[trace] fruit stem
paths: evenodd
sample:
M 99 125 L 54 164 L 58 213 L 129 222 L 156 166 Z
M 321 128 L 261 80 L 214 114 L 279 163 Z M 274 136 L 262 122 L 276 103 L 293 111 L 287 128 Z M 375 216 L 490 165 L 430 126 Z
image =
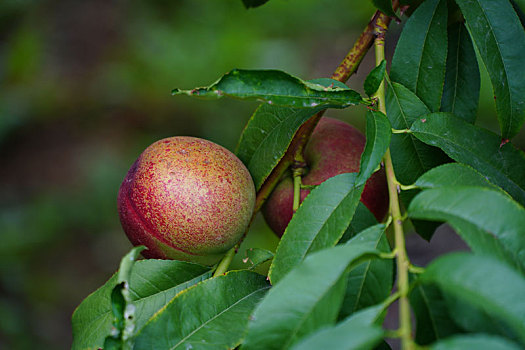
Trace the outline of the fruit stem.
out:
M 232 260 L 235 255 L 238 248 L 238 244 L 237 244 L 226 253 L 226 254 L 220 262 L 215 271 L 212 277 L 216 277 L 222 275 L 227 272 L 227 271 Z
M 295 213 L 299 207 L 300 203 L 301 183 L 301 175 L 298 173 L 294 172 L 293 178 L 294 182 L 294 188 L 293 207 L 293 212 Z
M 397 285 L 399 296 L 399 328 L 398 333 L 401 339 L 401 349 L 406 350 L 413 349 L 414 345 L 412 338 L 410 306 L 408 298 L 409 286 L 408 272 L 409 266 L 409 262 L 407 256 L 405 238 L 403 230 L 403 219 L 400 208 L 398 194 L 398 182 L 396 178 L 391 156 L 390 149 L 388 149 L 383 157 L 386 173 L 389 193 L 390 209 L 394 230 L 395 246 L 397 269 Z M 378 65 L 384 60 L 385 56 L 384 46 L 385 44 L 385 36 L 388 24 L 382 21 L 378 21 L 376 28 L 376 35 L 374 43 L 376 65 Z M 375 96 L 378 101 L 380 111 L 386 114 L 384 79 Z
M 293 180 L 294 188 L 293 186 L 294 191 L 293 196 L 293 213 L 296 212 L 300 205 L 300 200 L 302 183 L 301 179 L 305 172 L 306 163 L 304 159 L 301 154 L 296 154 L 296 159 L 295 157 L 294 162 L 291 167 L 292 169 Z

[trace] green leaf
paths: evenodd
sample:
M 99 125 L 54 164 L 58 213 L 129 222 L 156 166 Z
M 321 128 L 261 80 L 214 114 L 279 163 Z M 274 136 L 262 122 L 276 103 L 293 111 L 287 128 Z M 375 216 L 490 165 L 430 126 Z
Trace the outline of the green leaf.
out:
M 466 20 L 467 27 L 470 33 L 489 74 L 494 90 L 498 119 L 502 133 L 503 139 L 510 139 L 518 132 L 525 119 L 524 111 L 525 103 L 525 72 L 523 68 L 525 64 L 525 33 L 517 15 L 508 1 L 476 0 L 456 0 Z
M 370 210 L 360 201 L 351 222 L 349 226 L 342 237 L 339 241 L 340 244 L 346 242 L 360 232 L 368 228 L 368 227 L 378 224 L 377 220 Z
M 236 154 L 247 167 L 251 174 L 257 190 L 261 187 L 264 182 L 274 168 L 284 156 L 296 132 L 302 124 L 315 114 L 324 109 L 324 107 L 304 108 L 291 108 L 275 106 L 267 104 L 261 104 L 254 113 L 248 122 L 241 136 L 238 144 L 236 148 Z M 327 78 L 320 78 L 309 82 L 325 86 L 335 86 L 344 89 L 349 89 L 343 83 Z
M 481 187 L 453 186 L 426 190 L 414 198 L 407 211 L 409 217 L 414 218 L 441 221 L 453 221 L 457 219 L 466 221 L 478 228 L 489 232 L 496 237 L 506 249 L 514 262 L 525 262 L 525 237 L 522 232 L 525 225 L 525 209 L 500 192 Z
M 211 276 L 210 268 L 191 263 L 171 260 L 141 260 L 136 262 L 129 278 L 129 283 L 132 300 L 135 307 L 135 329 L 140 329 L 152 315 L 165 305 L 165 303 L 182 290 Z M 120 282 L 116 273 L 101 287 L 85 299 L 77 308 L 72 316 L 73 336 L 73 342 L 72 349 L 97 349 L 103 346 L 105 337 L 109 332 L 112 326 L 112 306 L 110 298 L 112 290 Z
M 507 248 L 498 238 L 491 233 L 476 226 L 468 221 L 457 218 L 449 219 L 449 223 L 460 237 L 464 240 L 473 252 L 477 254 L 490 256 L 502 262 L 504 262 L 517 269 L 525 273 L 525 261 L 515 261 L 512 257 L 512 251 Z
M 460 119 L 445 113 L 436 113 L 423 117 L 414 122 L 411 129 L 416 137 L 427 144 L 439 147 L 450 157 L 458 162 L 469 165 L 486 177 L 491 182 L 501 187 L 520 203 L 525 206 L 525 158 L 525 154 L 516 148 L 510 143 L 502 144 L 498 136 L 486 130 L 467 123 Z
M 221 77 L 218 81 L 207 87 L 197 88 L 190 90 L 173 89 L 172 95 L 185 94 L 191 96 L 209 98 L 220 98 L 224 96 L 236 98 L 257 100 L 278 106 L 302 108 L 308 108 L 320 106 L 335 108 L 344 108 L 364 102 L 358 93 L 348 88 L 341 88 L 337 86 L 329 87 L 305 81 L 278 70 L 250 70 L 234 69 Z
M 250 271 L 230 271 L 227 274 L 212 278 L 202 282 L 181 292 L 156 314 L 151 319 L 137 335 L 135 342 L 135 349 L 230 349 L 239 345 L 245 331 L 248 319 L 256 304 L 262 299 L 269 287 L 264 276 Z
M 397 17 L 394 10 L 393 9 L 391 0 L 372 0 L 373 3 L 375 7 L 385 14 L 392 17 Z
M 242 0 L 242 1 L 244 5 L 247 9 L 251 8 L 255 8 L 263 5 L 269 1 L 270 0 Z
M 457 163 L 450 163 L 432 169 L 423 175 L 416 181 L 415 185 L 422 188 L 434 188 L 456 186 L 480 186 L 503 192 L 500 188 L 488 182 L 484 176 L 469 166 Z M 510 252 L 506 251 L 501 242 L 492 234 L 475 226 L 467 221 L 457 218 L 449 219 L 449 223 L 463 240 L 468 244 L 472 251 L 479 254 L 490 255 L 519 269 L 523 268 L 518 264 L 512 261 Z
M 385 77 L 386 67 L 386 61 L 384 60 L 370 72 L 366 78 L 364 84 L 364 88 L 365 92 L 368 96 L 372 96 L 378 90 L 380 85 L 383 81 Z M 386 1 L 389 2 L 391 8 L 391 1 Z
M 357 311 L 369 306 L 374 305 L 386 299 L 390 294 L 394 283 L 393 272 L 393 260 L 389 259 L 376 259 L 366 261 L 357 266 L 349 273 L 345 296 L 343 302 L 340 313 L 340 317 L 345 317 L 352 314 Z M 390 252 L 390 247 L 385 234 L 385 225 L 380 224 L 370 227 L 353 238 L 349 242 L 365 244 L 382 252 Z
M 256 189 L 259 190 L 266 179 L 285 154 L 295 134 L 301 125 L 312 116 L 323 109 L 322 107 L 297 109 L 273 106 L 266 104 L 262 104 L 257 109 L 250 119 L 242 134 L 236 149 L 236 154 L 247 167 L 251 174 L 255 184 Z
M 246 250 L 246 258 L 243 259 L 243 263 L 248 264 L 247 268 L 251 270 L 255 268 L 263 263 L 272 259 L 275 255 L 270 251 L 265 249 L 257 248 L 250 248 Z
M 391 126 L 389 120 L 383 113 L 376 111 L 368 110 L 366 114 L 366 119 L 367 123 L 366 130 L 366 144 L 361 156 L 360 165 L 360 170 L 357 177 L 356 183 L 363 186 L 370 177 L 380 166 L 381 161 L 390 144 L 391 132 Z
M 438 111 L 441 103 L 442 89 L 444 83 L 447 52 L 447 2 L 443 0 L 427 0 L 420 5 L 406 23 L 396 47 L 391 66 L 390 77 L 392 81 L 400 83 L 412 91 L 433 111 Z
M 386 306 L 383 304 L 378 304 L 357 312 L 334 326 L 323 328 L 305 337 L 293 346 L 291 350 L 310 349 L 314 350 L 321 349 L 370 349 L 379 343 L 384 334 L 379 327 Z
M 447 304 L 442 295 L 441 291 L 436 287 L 432 285 L 422 285 L 416 281 L 414 286 L 411 290 L 409 297 L 410 303 L 416 318 L 416 330 L 415 339 L 418 344 L 423 345 L 427 345 L 435 341 L 456 333 L 460 330 L 459 329 L 449 314 L 447 308 Z
M 375 256 L 379 253 L 365 244 L 350 243 L 326 249 L 309 255 L 301 262 L 277 284 L 270 291 L 253 313 L 242 349 L 248 350 L 255 349 L 287 349 L 300 338 L 324 326 L 335 323 L 344 291 L 344 278 L 345 272 L 364 260 Z
M 497 335 L 516 341 L 518 340 L 512 329 L 506 324 L 501 322 L 498 316 L 492 314 L 455 296 L 445 292 L 444 296 L 447 304 L 447 308 L 451 316 L 456 324 L 461 327 L 463 332 L 478 333 L 483 333 Z
M 356 173 L 344 173 L 328 179 L 312 190 L 302 203 L 288 225 L 277 248 L 276 253 L 269 271 L 269 277 L 273 285 L 278 284 L 281 279 L 310 253 L 322 249 L 333 246 L 338 242 L 349 225 L 360 199 L 363 187 L 355 185 Z
M 291 348 L 294 350 L 307 350 L 330 349 L 350 350 L 359 349 L 372 349 L 381 342 L 385 332 L 378 326 L 359 326 L 346 327 L 340 326 L 328 328 L 324 328 L 301 341 Z
M 518 350 L 521 348 L 514 343 L 506 339 L 499 337 L 482 334 L 470 334 L 468 335 L 459 335 L 442 340 L 434 344 L 429 348 L 432 350 L 462 350 L 466 349 L 487 350 Z
M 498 261 L 485 256 L 479 256 L 468 253 L 456 253 L 444 256 L 431 263 L 420 277 L 422 282 L 436 284 L 445 292 L 456 297 L 464 302 L 497 318 L 514 332 L 525 345 L 525 298 L 525 278 L 517 272 L 506 265 Z
M 524 26 L 525 28 L 525 14 L 518 4 L 515 0 L 510 0 L 510 2 L 520 21 L 523 27 Z
M 415 186 L 422 188 L 434 188 L 454 186 L 474 186 L 487 187 L 496 190 L 500 190 L 500 188 L 492 184 L 481 174 L 468 165 L 457 163 L 449 163 L 434 168 L 428 171 L 415 181 Z
M 480 74 L 475 51 L 470 37 L 464 24 L 462 23 L 456 23 L 448 27 L 448 54 L 446 66 L 445 82 L 441 104 L 441 111 L 450 112 L 469 123 L 474 123 L 476 119 L 476 114 L 479 100 L 480 82 Z
M 391 138 L 391 150 L 392 158 L 397 180 L 406 185 L 412 184 L 417 178 L 430 169 L 445 162 L 447 157 L 440 150 L 425 144 L 409 134 L 393 134 Z M 392 83 L 388 85 L 386 106 L 387 108 L 387 115 L 390 120 L 392 127 L 396 129 L 409 129 L 415 120 L 423 115 L 427 115 L 430 111 L 424 103 L 412 92 L 402 85 L 397 83 Z
M 113 317 L 112 328 L 110 334 L 106 338 L 104 342 L 104 348 L 127 349 L 131 349 L 133 345 L 131 339 L 134 335 L 135 329 L 135 307 L 131 295 L 129 283 L 133 267 L 140 252 L 147 248 L 144 246 L 139 246 L 133 248 L 130 252 L 123 257 L 121 261 L 118 273 L 118 283 L 112 290 L 110 299 Z

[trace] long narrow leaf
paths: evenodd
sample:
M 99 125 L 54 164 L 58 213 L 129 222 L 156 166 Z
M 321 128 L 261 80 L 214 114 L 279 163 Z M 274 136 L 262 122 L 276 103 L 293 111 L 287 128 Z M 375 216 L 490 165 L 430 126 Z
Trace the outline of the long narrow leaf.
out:
M 525 259 L 525 237 L 523 229 L 525 225 L 525 209 L 505 195 L 497 191 L 482 187 L 451 186 L 426 190 L 417 195 L 411 203 L 407 211 L 409 217 L 414 218 L 441 221 L 453 221 L 457 219 L 466 221 L 480 229 L 485 230 L 497 237 L 508 252 L 513 261 L 523 263 Z
M 520 348 L 518 345 L 504 338 L 483 334 L 471 334 L 467 335 L 459 335 L 442 340 L 434 344 L 429 348 L 432 350 L 462 350 L 466 349 L 487 350 L 519 350 Z
M 508 139 L 516 134 L 525 120 L 524 110 L 525 106 L 525 72 L 523 68 L 525 64 L 525 33 L 517 15 L 508 1 L 479 0 L 456 0 L 466 20 L 467 27 L 484 62 L 492 82 L 500 127 L 503 138 Z
M 317 187 L 308 195 L 292 218 L 285 231 L 278 246 L 274 259 L 270 268 L 269 277 L 272 283 L 276 284 L 291 270 L 304 259 L 306 255 L 317 250 L 333 246 L 338 242 L 351 222 L 353 214 L 357 207 L 364 186 L 355 186 L 356 177 L 355 173 L 338 175 L 327 180 Z
M 383 113 L 369 110 L 366 114 L 367 125 L 366 128 L 366 145 L 361 157 L 360 166 L 360 170 L 356 181 L 358 185 L 364 184 L 379 167 L 383 156 L 388 148 L 390 143 L 391 133 L 391 126 L 389 120 Z
M 129 280 L 130 290 L 135 309 L 135 329 L 140 329 L 152 315 L 165 305 L 165 303 L 181 291 L 211 276 L 210 268 L 187 262 L 164 260 L 155 260 L 151 259 L 136 261 Z M 73 349 L 99 348 L 103 346 L 105 334 L 103 330 L 110 331 L 112 319 L 111 314 L 112 310 L 110 298 L 111 291 L 118 283 L 118 276 L 116 274 L 101 287 L 85 299 L 75 311 L 72 318 L 73 332 Z
M 224 275 L 209 279 L 183 291 L 152 317 L 137 335 L 135 342 L 135 349 L 172 349 L 226 349 L 233 348 L 239 344 L 244 334 L 249 317 L 255 306 L 262 298 L 269 288 L 264 276 L 248 271 L 232 271 Z
M 338 86 L 328 87 L 318 84 L 305 81 L 278 70 L 252 70 L 234 69 L 224 75 L 215 83 L 207 87 L 202 87 L 189 90 L 173 89 L 172 95 L 184 94 L 195 97 L 212 98 L 220 98 L 225 96 L 242 99 L 249 99 L 262 101 L 277 106 L 308 108 L 320 106 L 335 108 L 342 108 L 363 103 L 361 96 L 357 92 L 347 88 L 342 88 Z
M 417 8 L 407 22 L 398 41 L 392 62 L 390 74 L 392 81 L 401 83 L 413 92 L 433 111 L 438 111 L 441 103 L 441 99 L 445 77 L 445 71 L 447 52 L 447 0 L 427 0 Z
M 425 144 L 410 134 L 394 134 L 391 138 L 391 143 L 392 159 L 397 179 L 404 184 L 411 184 L 422 174 L 436 166 L 441 164 L 447 160 L 442 151 L 436 148 Z M 414 121 L 423 115 L 427 115 L 430 111 L 426 105 L 411 91 L 402 85 L 397 83 L 393 83 L 388 85 L 386 106 L 387 108 L 387 114 L 393 128 L 398 129 L 407 129 L 411 127 Z
M 426 143 L 440 148 L 456 161 L 469 165 L 486 177 L 491 182 L 499 186 L 509 193 L 514 199 L 525 206 L 525 158 L 525 154 L 510 143 L 502 143 L 498 136 L 488 131 L 465 122 L 447 113 L 434 113 L 423 117 L 415 121 L 411 129 L 416 137 Z
M 479 100 L 480 84 L 480 74 L 475 51 L 470 37 L 464 24 L 459 22 L 448 27 L 448 54 L 446 68 L 446 75 L 445 82 L 441 104 L 441 111 L 450 112 L 466 121 L 470 123 L 474 123 Z
M 384 300 L 390 295 L 394 281 L 393 272 L 393 259 L 372 259 L 364 262 L 357 266 L 349 273 L 345 296 L 343 302 L 339 315 L 340 318 L 350 315 L 366 307 L 377 304 Z M 386 238 L 384 225 L 380 224 L 368 228 L 349 241 L 350 242 L 365 244 L 382 252 L 390 252 L 390 247 Z
M 478 256 L 468 253 L 455 253 L 440 258 L 431 263 L 420 277 L 422 282 L 436 284 L 447 293 L 497 318 L 514 332 L 525 345 L 525 298 L 525 278 L 520 274 L 506 265 L 485 256 Z
M 249 325 L 249 329 L 242 348 L 247 350 L 258 349 L 270 350 L 275 349 L 287 349 L 300 338 L 326 325 L 335 323 L 339 306 L 344 290 L 339 288 L 344 281 L 343 277 L 346 271 L 365 259 L 375 256 L 379 253 L 365 244 L 347 244 L 323 250 L 310 255 L 272 288 L 268 294 L 258 306 L 252 316 L 252 320 Z

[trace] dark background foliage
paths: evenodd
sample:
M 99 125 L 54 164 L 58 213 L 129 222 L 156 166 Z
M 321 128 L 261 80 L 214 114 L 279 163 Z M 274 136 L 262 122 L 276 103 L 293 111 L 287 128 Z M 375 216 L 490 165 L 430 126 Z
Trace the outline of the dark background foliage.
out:
M 205 101 L 170 96 L 171 89 L 207 85 L 232 68 L 277 68 L 306 79 L 329 76 L 352 45 L 374 10 L 371 3 L 364 1 L 273 0 L 261 8 L 246 10 L 240 1 L 111 1 L 3 0 L 0 6 L 0 348 L 41 349 L 69 348 L 71 341 L 70 315 L 82 299 L 99 286 L 114 272 L 122 255 L 131 247 L 120 227 L 116 210 L 116 195 L 119 185 L 132 162 L 147 145 L 161 138 L 176 135 L 191 135 L 209 139 L 233 150 L 244 125 L 257 104 L 229 100 Z M 492 94 L 487 75 L 483 70 L 478 124 L 497 131 Z M 246 244 L 273 249 L 278 241 L 259 219 L 253 227 Z M 364 107 L 330 113 L 364 129 Z M 358 91 L 373 64 L 368 56 L 348 85 Z M 408 247 L 417 247 L 423 263 L 431 253 L 427 244 L 415 240 Z M 389 58 L 401 25 L 393 23 L 387 41 Z M 435 250 L 443 249 L 443 241 L 455 237 L 444 233 L 436 236 Z M 514 141 L 521 148 L 525 148 L 525 134 L 523 130 Z

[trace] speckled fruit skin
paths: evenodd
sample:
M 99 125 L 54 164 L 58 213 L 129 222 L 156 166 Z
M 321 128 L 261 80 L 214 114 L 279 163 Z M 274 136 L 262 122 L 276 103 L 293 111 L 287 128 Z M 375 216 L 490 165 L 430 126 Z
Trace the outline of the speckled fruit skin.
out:
M 118 195 L 118 210 L 122 226 L 133 245 L 145 245 L 148 249 L 142 253 L 147 258 L 153 258 L 183 260 L 209 265 L 216 262 L 241 239 L 250 221 L 255 203 L 255 189 L 251 176 L 242 162 L 228 150 L 210 141 L 191 137 L 172 137 L 155 142 L 146 149 L 133 164 L 121 185 Z
M 302 179 L 302 183 L 306 185 L 317 185 L 329 178 L 342 173 L 355 172 L 359 171 L 360 158 L 366 142 L 365 136 L 358 130 L 343 121 L 331 118 L 323 117 L 314 130 L 305 148 L 304 155 L 308 168 L 307 173 Z M 293 204 L 293 182 L 291 176 L 286 176 L 280 181 L 267 200 L 262 210 L 265 219 L 269 226 L 278 236 L 282 236 L 286 227 L 291 219 L 293 214 L 292 208 Z M 366 184 L 361 198 L 362 202 L 375 216 L 378 220 L 382 220 L 388 211 L 388 191 L 384 168 L 372 175 Z M 301 201 L 309 194 L 309 190 L 301 189 Z

